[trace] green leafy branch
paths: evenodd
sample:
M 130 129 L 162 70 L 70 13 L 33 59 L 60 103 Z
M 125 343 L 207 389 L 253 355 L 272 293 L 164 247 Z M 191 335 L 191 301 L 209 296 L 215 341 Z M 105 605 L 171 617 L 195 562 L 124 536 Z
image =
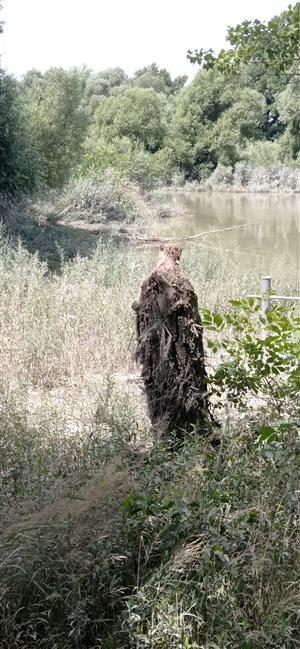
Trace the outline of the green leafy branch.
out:
M 205 328 L 218 334 L 217 338 L 208 340 L 208 346 L 214 354 L 221 355 L 221 362 L 210 379 L 211 391 L 219 399 L 225 396 L 236 405 L 245 405 L 250 394 L 272 400 L 280 410 L 284 400 L 294 401 L 300 393 L 300 317 L 294 314 L 293 309 L 288 310 L 280 306 L 276 306 L 262 316 L 260 309 L 260 304 L 251 299 L 245 300 L 230 300 L 231 309 L 225 313 L 215 313 L 207 309 L 203 311 L 203 324 Z M 226 329 L 228 333 L 224 336 Z
M 207 69 L 214 67 L 225 74 L 238 72 L 242 64 L 257 63 L 281 73 L 291 68 L 296 63 L 299 67 L 300 57 L 300 3 L 296 1 L 295 5 L 289 5 L 286 11 L 265 23 L 256 19 L 252 21 L 246 20 L 235 27 L 228 27 L 227 39 L 232 47 L 228 50 L 222 49 L 216 57 L 211 49 L 188 50 L 187 57 L 192 63 L 197 63 Z M 296 69 L 293 74 L 297 74 Z

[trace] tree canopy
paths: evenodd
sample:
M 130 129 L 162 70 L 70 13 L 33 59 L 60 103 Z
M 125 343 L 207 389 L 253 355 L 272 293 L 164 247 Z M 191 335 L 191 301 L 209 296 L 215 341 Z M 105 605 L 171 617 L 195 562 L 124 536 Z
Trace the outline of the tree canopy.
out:
M 118 137 L 128 137 L 137 143 L 143 144 L 146 151 L 154 152 L 158 150 L 162 143 L 165 131 L 163 115 L 163 103 L 158 94 L 152 88 L 130 88 L 119 94 L 111 97 L 100 104 L 99 108 L 95 111 L 94 123 L 99 134 L 102 132 L 103 136 L 107 139 Z
M 201 49 L 193 51 L 189 50 L 187 55 L 191 62 L 200 64 L 207 68 L 215 66 L 222 72 L 231 73 L 239 69 L 242 64 L 258 63 L 269 69 L 273 69 L 278 72 L 285 72 L 296 64 L 299 68 L 300 56 L 300 3 L 298 2 L 293 5 L 289 5 L 287 10 L 278 16 L 275 16 L 266 23 L 256 19 L 252 21 L 246 20 L 234 27 L 228 27 L 227 38 L 232 48 L 226 50 L 222 49 L 216 57 L 211 49 L 207 50 Z
M 281 14 L 264 23 L 257 21 L 246 21 L 227 30 L 231 48 L 216 55 L 211 50 L 190 52 L 189 58 L 200 63 L 200 68 L 192 81 L 187 84 L 184 76 L 172 78 L 168 71 L 154 63 L 139 69 L 130 77 L 120 66 L 94 72 L 86 67 L 70 69 L 52 68 L 44 73 L 32 69 L 20 80 L 14 79 L 4 71 L 0 70 L 0 191 L 8 192 L 29 191 L 39 186 L 60 187 L 74 175 L 100 174 L 112 169 L 147 188 L 157 181 L 165 182 L 179 174 L 184 179 L 203 180 L 221 164 L 233 168 L 243 160 L 250 165 L 283 163 L 292 167 L 300 164 L 300 83 L 299 60 L 300 28 L 299 1 Z

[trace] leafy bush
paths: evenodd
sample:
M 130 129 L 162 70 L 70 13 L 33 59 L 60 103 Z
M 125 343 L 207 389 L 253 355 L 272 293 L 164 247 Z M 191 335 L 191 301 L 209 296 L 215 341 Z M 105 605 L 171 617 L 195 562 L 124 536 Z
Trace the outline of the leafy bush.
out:
M 117 138 L 116 137 L 109 141 L 89 138 L 85 146 L 85 151 L 79 169 L 79 176 L 85 177 L 96 176 L 101 176 L 107 172 L 114 173 L 139 185 L 141 189 L 147 191 L 152 189 L 159 183 L 164 181 L 170 177 L 172 167 L 165 149 L 152 154 L 145 150 L 143 145 L 131 142 L 128 137 Z
M 20 83 L 20 96 L 24 112 L 31 132 L 35 139 L 36 148 L 39 154 L 44 179 L 49 187 L 60 187 L 69 180 L 80 159 L 83 143 L 86 133 L 88 118 L 82 104 L 82 96 L 86 82 L 86 76 L 84 71 L 74 69 L 67 72 L 61 68 L 51 68 L 42 75 L 39 71 L 31 70 Z
M 249 142 L 245 148 L 241 149 L 239 153 L 242 160 L 248 163 L 253 166 L 269 166 L 280 161 L 280 150 L 278 145 L 278 141 L 273 142 L 271 141 L 258 141 L 256 142 Z
M 128 189 L 124 181 L 115 173 L 108 171 L 100 177 L 92 176 L 74 181 L 65 188 L 65 199 L 72 209 L 88 213 L 88 221 L 95 222 L 110 220 L 117 220 L 134 219 L 136 212 L 136 207 Z
M 128 138 L 115 138 L 109 142 L 102 140 L 96 140 L 89 138 L 85 144 L 84 154 L 79 169 L 79 175 L 83 177 L 100 176 L 108 170 L 116 172 L 125 177 L 129 177 L 131 171 L 134 148 L 132 144 Z
M 245 300 L 231 300 L 231 310 L 223 314 L 205 309 L 202 322 L 207 329 L 223 334 L 220 340 L 209 340 L 208 344 L 214 353 L 222 354 L 221 361 L 212 378 L 212 391 L 219 398 L 224 397 L 240 407 L 247 407 L 250 395 L 269 400 L 280 411 L 287 409 L 287 402 L 291 405 L 296 404 L 300 394 L 300 317 L 285 307 L 275 306 L 262 316 L 260 306 L 251 299 Z M 225 336 L 226 326 L 229 332 Z
M 141 490 L 130 497 L 124 503 L 136 534 L 140 536 L 138 582 L 135 591 L 128 600 L 127 624 L 132 647 L 160 649 L 198 649 L 215 647 L 253 649 L 293 649 L 299 641 L 299 615 L 297 582 L 299 578 L 299 545 L 296 540 L 299 531 L 298 506 L 296 492 L 299 478 L 297 425 L 292 424 L 275 439 L 266 441 L 265 431 L 256 427 L 254 421 L 240 421 L 225 430 L 218 453 L 199 435 L 186 441 L 183 449 L 177 455 L 164 449 L 158 450 L 145 471 Z
M 43 177 L 43 173 L 40 167 L 41 160 L 36 145 L 36 138 L 35 134 L 31 132 L 30 126 L 20 100 L 17 83 L 13 78 L 5 74 L 0 67 L 0 193 L 11 194 L 27 191 L 31 191 L 41 184 Z

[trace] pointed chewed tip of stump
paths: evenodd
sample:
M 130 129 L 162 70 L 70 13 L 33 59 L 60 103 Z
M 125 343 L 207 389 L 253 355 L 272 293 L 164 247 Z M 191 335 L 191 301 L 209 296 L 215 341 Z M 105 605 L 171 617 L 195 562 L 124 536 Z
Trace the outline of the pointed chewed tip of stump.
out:
M 160 244 L 158 263 L 159 265 L 167 260 L 170 264 L 170 261 L 177 265 L 179 264 L 179 260 L 180 260 L 183 249 L 182 247 L 174 245 L 167 245 L 163 243 Z

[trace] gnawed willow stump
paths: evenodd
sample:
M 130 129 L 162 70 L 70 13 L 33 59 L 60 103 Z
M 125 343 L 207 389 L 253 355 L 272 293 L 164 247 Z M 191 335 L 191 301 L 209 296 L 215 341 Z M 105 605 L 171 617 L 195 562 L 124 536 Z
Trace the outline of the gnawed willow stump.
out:
M 195 424 L 203 425 L 207 419 L 208 409 L 207 391 L 203 344 L 202 325 L 198 310 L 198 300 L 192 285 L 178 265 L 182 249 L 175 246 L 166 246 L 162 244 L 156 268 L 143 283 L 139 300 L 132 305 L 136 313 L 137 345 L 136 355 L 142 366 L 142 375 L 147 401 L 149 415 L 155 436 L 164 440 L 174 431 L 179 438 Z

